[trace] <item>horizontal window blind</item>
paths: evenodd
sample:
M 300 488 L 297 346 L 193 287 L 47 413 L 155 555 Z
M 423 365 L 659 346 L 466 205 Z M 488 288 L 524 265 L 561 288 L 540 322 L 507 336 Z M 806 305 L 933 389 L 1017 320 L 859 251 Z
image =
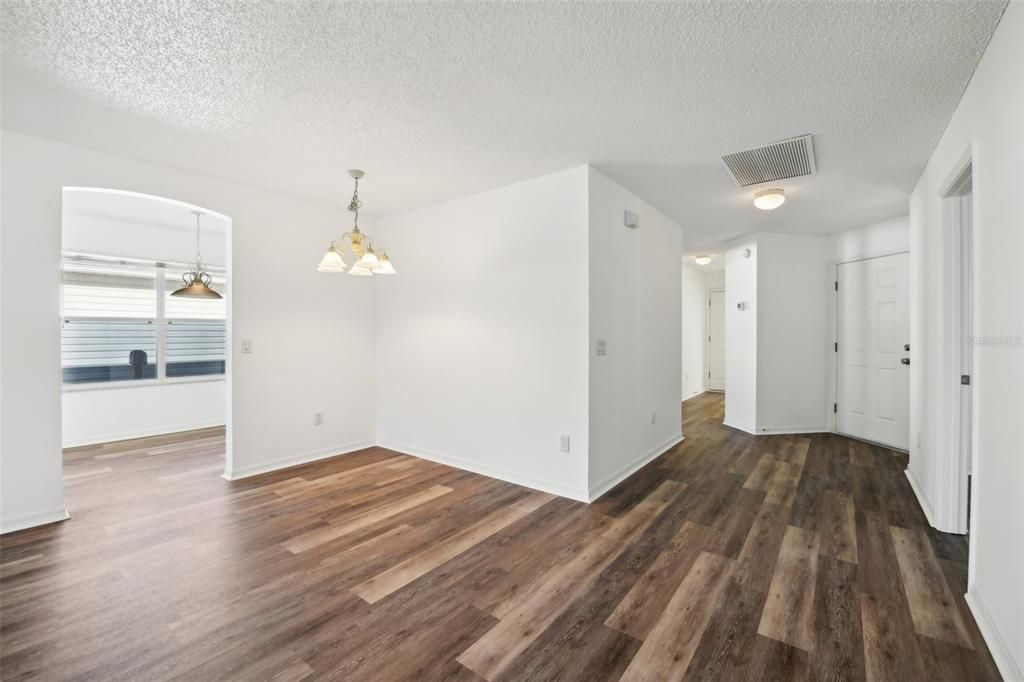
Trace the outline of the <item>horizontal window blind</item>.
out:
M 169 295 L 180 286 L 177 277 L 181 266 L 171 266 L 165 271 L 161 264 L 65 254 L 62 266 L 62 368 L 65 383 L 71 384 L 176 377 L 224 375 L 226 358 L 225 301 L 184 298 Z M 225 286 L 223 272 L 214 271 L 214 289 L 223 293 Z M 158 309 L 158 297 L 163 297 L 163 311 Z M 158 357 L 161 348 L 165 357 Z
M 157 378 L 157 329 L 153 320 L 67 318 L 62 323 L 61 352 L 64 383 L 83 383 Z
M 65 270 L 63 274 L 62 303 L 62 315 L 66 317 L 132 318 L 155 319 L 157 306 L 154 270 L 148 274 L 109 274 L 76 272 Z
M 153 265 L 85 261 L 78 259 L 65 259 L 63 264 L 61 357 L 64 383 L 86 383 L 149 379 L 157 378 L 157 273 Z
M 225 331 L 225 324 L 222 320 L 166 320 L 166 376 L 197 376 L 213 374 L 223 374 L 226 356 Z

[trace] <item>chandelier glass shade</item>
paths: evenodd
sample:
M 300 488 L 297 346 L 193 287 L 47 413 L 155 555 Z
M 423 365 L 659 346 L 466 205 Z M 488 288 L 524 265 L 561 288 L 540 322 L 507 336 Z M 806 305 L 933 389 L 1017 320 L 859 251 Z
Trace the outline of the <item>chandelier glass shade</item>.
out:
M 193 211 L 196 218 L 196 258 L 189 272 L 182 274 L 182 287 L 172 292 L 172 296 L 208 299 L 212 300 L 223 298 L 221 294 L 211 288 L 212 278 L 208 273 L 203 263 L 200 251 L 200 219 L 203 214 L 199 211 Z
M 386 253 L 382 250 L 379 255 L 374 250 L 372 237 L 362 232 L 358 225 L 359 210 L 362 204 L 358 196 L 359 179 L 365 174 L 360 170 L 350 170 L 349 175 L 354 179 L 354 191 L 347 209 L 354 214 L 353 230 L 342 235 L 342 245 L 337 241 L 332 242 L 317 267 L 318 272 L 341 273 L 348 269 L 348 274 L 355 276 L 389 275 L 397 273 Z M 355 260 L 350 268 L 344 260 L 345 252 L 343 246 L 346 240 Z

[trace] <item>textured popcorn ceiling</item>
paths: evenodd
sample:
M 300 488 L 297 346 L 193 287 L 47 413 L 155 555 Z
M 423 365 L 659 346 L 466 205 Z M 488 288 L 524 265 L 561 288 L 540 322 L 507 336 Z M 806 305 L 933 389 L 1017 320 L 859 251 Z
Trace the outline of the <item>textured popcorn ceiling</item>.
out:
M 589 162 L 684 225 L 688 250 L 711 248 L 723 239 L 756 230 L 826 233 L 906 213 L 908 195 L 1000 18 L 1005 2 L 616 3 L 380 3 L 120 0 L 3 1 L 4 126 L 343 205 L 350 190 L 347 167 L 367 170 L 361 193 L 370 215 L 396 212 Z M 751 206 L 751 190 L 736 190 L 720 166 L 720 155 L 803 133 L 814 133 L 819 175 L 783 183 L 790 201 L 772 214 Z

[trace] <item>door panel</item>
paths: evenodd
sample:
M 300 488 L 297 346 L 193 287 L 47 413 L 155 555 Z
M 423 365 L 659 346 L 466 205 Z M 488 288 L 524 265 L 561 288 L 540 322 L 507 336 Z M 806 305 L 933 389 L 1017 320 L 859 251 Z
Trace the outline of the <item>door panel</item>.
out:
M 909 367 L 900 361 L 911 356 L 904 348 L 909 341 L 909 254 L 899 254 L 838 265 L 838 292 L 837 413 L 836 430 L 842 433 L 906 450 L 909 445 Z
M 721 291 L 709 291 L 708 342 L 708 390 L 725 391 L 725 293 Z

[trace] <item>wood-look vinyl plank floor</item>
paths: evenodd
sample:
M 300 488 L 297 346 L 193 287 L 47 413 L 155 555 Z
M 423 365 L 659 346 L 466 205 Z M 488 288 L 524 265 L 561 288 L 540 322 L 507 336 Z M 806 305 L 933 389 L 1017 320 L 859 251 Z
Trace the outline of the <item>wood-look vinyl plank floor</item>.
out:
M 72 520 L 0 537 L 0 680 L 347 680 L 517 680 L 998 680 L 998 673 L 962 596 L 966 585 L 966 541 L 930 530 L 905 479 L 906 455 L 831 434 L 753 436 L 722 426 L 723 396 L 708 393 L 683 404 L 685 439 L 590 506 L 377 448 L 233 482 L 221 479 L 225 434 L 218 428 L 65 450 L 66 497 Z

